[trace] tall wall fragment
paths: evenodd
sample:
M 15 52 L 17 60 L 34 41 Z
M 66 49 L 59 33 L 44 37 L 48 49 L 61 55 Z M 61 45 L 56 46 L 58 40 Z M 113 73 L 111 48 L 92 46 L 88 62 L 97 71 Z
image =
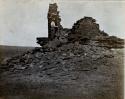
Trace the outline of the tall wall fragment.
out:
M 61 19 L 59 15 L 59 11 L 58 10 L 57 11 L 58 7 L 56 3 L 51 4 L 49 5 L 48 16 L 47 15 L 48 21 L 48 36 L 50 40 L 53 40 L 55 38 L 56 34 L 59 34 L 60 30 L 62 27 L 60 23 L 61 21 Z

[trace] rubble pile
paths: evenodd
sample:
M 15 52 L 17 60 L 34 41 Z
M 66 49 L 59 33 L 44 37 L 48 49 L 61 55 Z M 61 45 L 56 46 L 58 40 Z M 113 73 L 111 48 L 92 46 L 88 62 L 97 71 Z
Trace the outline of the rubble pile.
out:
M 73 25 L 72 29 L 63 28 L 60 24 L 61 20 L 59 16 L 59 12 L 57 10 L 57 4 L 51 4 L 50 6 L 51 10 L 49 10 L 48 19 L 48 23 L 49 29 L 48 27 L 49 34 L 48 38 L 42 37 L 37 37 L 37 42 L 42 47 L 37 47 L 33 50 L 25 53 L 21 55 L 13 57 L 3 62 L 0 68 L 0 71 L 4 72 L 2 78 L 6 81 L 7 79 L 6 85 L 8 85 L 8 82 L 13 83 L 18 82 L 19 77 L 22 81 L 18 83 L 25 82 L 22 84 L 28 84 L 25 86 L 30 86 L 30 83 L 34 85 L 34 81 L 36 86 L 33 88 L 43 89 L 38 92 L 54 94 L 81 95 L 93 96 L 95 92 L 102 94 L 102 90 L 106 93 L 110 93 L 111 97 L 116 97 L 108 99 L 116 99 L 117 96 L 115 96 L 116 92 L 119 92 L 115 86 L 118 82 L 117 75 L 119 78 L 119 66 L 121 66 L 122 62 L 120 62 L 122 59 L 121 55 L 118 61 L 117 57 L 120 54 L 116 54 L 114 49 L 119 48 L 124 48 L 124 40 L 119 38 L 110 36 L 106 32 L 99 30 L 99 26 L 96 22 L 96 20 L 91 17 L 85 17 L 79 20 Z M 51 27 L 51 22 L 55 21 L 55 27 Z M 59 85 L 57 86 L 59 87 L 53 88 L 53 84 Z M 19 86 L 15 86 L 15 90 L 16 88 Z M 101 96 L 108 95 L 105 94 Z M 92 99 L 97 99 L 96 97 Z M 18 77 L 17 75 L 21 75 Z
M 87 68 L 92 67 L 93 61 L 95 65 L 96 63 L 100 58 L 105 56 L 105 52 L 109 57 L 114 55 L 111 55 L 111 50 L 108 48 L 123 48 L 124 46 L 124 40 L 113 36 L 108 36 L 108 34 L 103 31 L 102 32 L 99 28 L 99 24 L 96 23 L 96 20 L 91 17 L 85 17 L 79 20 L 73 25 L 72 29 L 63 28 L 61 24 L 60 25 L 61 20 L 59 15 L 59 11 L 56 9 L 58 8 L 56 3 L 50 5 L 48 13 L 48 26 L 49 36 L 48 38 L 44 37 L 38 37 L 37 39 L 37 43 L 38 43 L 42 46 L 34 49 L 34 50 L 24 53 L 23 55 L 14 57 L 8 60 L 4 63 L 3 64 L 3 68 L 10 68 L 14 70 L 23 69 L 27 69 L 33 67 L 37 68 L 37 67 L 42 69 L 43 68 L 48 68 L 52 66 L 60 65 L 56 67 L 61 67 L 65 69 L 66 67 L 69 69 L 73 69 L 81 67 L 84 68 L 86 64 Z M 56 28 L 51 27 L 51 22 L 54 21 L 56 25 Z M 57 29 L 58 31 L 53 32 L 55 31 L 52 30 Z M 58 26 L 58 30 L 57 28 Z
M 110 48 L 111 49 L 112 48 L 116 48 L 114 49 L 119 48 L 124 48 L 124 40 L 119 38 L 115 36 L 107 36 L 103 37 L 98 37 L 94 40 L 97 41 L 98 45 L 98 46 Z
M 0 75 L 0 80 L 2 83 L 0 85 L 1 88 L 0 93 L 19 93 L 26 94 L 24 93 L 39 94 L 60 95 L 81 96 L 92 96 L 96 97 L 95 94 L 99 93 L 98 97 L 99 96 L 101 96 L 109 94 L 110 99 L 115 99 L 116 97 L 120 97 L 122 96 L 120 92 L 121 92 L 122 84 L 118 87 L 119 81 L 121 82 L 122 76 L 121 76 L 119 68 L 123 65 L 121 54 L 117 53 L 116 52 L 115 50 L 111 50 L 105 47 L 99 47 L 96 42 L 92 41 L 91 41 L 87 44 L 81 44 L 78 42 L 72 43 L 56 44 L 61 46 L 52 46 L 52 42 L 55 44 L 54 42 L 49 41 L 46 46 L 39 47 L 27 52 L 22 55 L 16 56 L 4 62 L 3 63 L 0 68 L 1 76 Z M 2 90 L 6 88 L 6 92 Z M 121 57 L 116 57 L 119 55 Z M 85 99 L 89 99 L 91 98 L 87 98 Z M 24 87 L 21 86 L 26 86 Z
M 30 69 L 33 70 L 39 70 L 39 72 L 41 72 L 48 69 L 48 70 L 51 69 L 58 69 L 57 72 L 61 71 L 59 69 L 59 68 L 63 71 L 67 71 L 71 70 L 71 71 L 75 70 L 79 70 L 78 69 L 82 71 L 82 70 L 84 71 L 93 69 L 97 68 L 97 60 L 103 58 L 109 57 L 113 57 L 113 55 L 111 55 L 111 51 L 101 47 L 97 47 L 93 45 L 83 45 L 76 42 L 77 43 L 70 43 L 62 46 L 57 49 L 53 50 L 51 50 L 48 48 L 44 50 L 43 48 L 35 48 L 34 50 L 24 53 L 23 55 L 14 57 L 6 61 L 3 65 L 3 69 L 8 69 L 9 67 L 9 70 L 14 72 L 15 71 L 26 70 L 26 71 Z M 52 72 L 54 73 L 55 70 Z

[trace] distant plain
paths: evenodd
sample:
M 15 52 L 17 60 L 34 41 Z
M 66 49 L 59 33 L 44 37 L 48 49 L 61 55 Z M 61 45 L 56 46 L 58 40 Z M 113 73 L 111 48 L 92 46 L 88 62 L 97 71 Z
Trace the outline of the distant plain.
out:
M 0 45 L 0 62 L 4 60 L 5 59 L 7 59 L 16 55 L 19 55 L 34 48 L 35 47 L 28 47 L 16 46 L 12 46 Z

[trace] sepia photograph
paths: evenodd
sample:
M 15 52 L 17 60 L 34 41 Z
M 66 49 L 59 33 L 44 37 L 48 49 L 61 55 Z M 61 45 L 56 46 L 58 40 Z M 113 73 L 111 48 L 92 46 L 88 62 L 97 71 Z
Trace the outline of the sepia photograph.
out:
M 125 50 L 124 48 L 125 32 L 125 0 L 0 0 L 0 99 L 124 99 L 124 62 L 125 58 L 124 54 Z

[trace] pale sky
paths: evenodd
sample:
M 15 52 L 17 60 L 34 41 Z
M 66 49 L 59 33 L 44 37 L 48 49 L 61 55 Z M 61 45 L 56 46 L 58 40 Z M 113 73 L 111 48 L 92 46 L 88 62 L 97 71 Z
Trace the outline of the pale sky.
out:
M 51 0 L 0 0 L 0 45 L 4 45 L 21 46 L 38 46 L 36 43 L 36 37 L 44 37 L 48 35 L 47 21 L 47 17 L 48 7 Z M 100 25 L 100 29 L 105 31 L 106 32 L 110 35 L 114 35 L 123 38 L 125 38 L 125 12 L 124 14 L 125 8 L 125 1 L 115 1 L 117 0 L 111 1 L 101 1 L 97 0 L 93 1 L 94 0 L 89 1 L 81 0 L 56 0 L 58 3 L 61 19 L 62 17 L 62 22 L 63 27 L 70 28 L 72 27 L 73 23 L 82 18 L 85 16 L 89 16 L 95 18 Z

